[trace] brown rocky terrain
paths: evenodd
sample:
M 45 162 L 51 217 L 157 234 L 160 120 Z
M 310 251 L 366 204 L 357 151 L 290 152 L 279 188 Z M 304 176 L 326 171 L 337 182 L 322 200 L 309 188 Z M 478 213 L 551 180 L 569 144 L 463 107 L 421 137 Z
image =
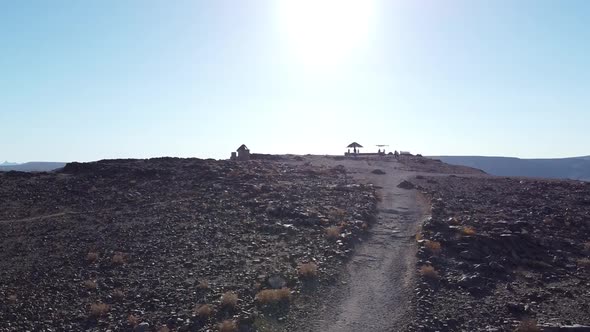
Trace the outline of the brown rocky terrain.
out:
M 415 328 L 420 331 L 515 331 L 541 331 L 535 327 L 548 331 L 589 331 L 588 327 L 574 327 L 575 323 L 590 326 L 590 183 L 536 179 L 446 176 L 430 177 L 419 176 L 412 181 L 432 200 L 431 217 L 424 224 L 419 240 L 420 244 L 418 270 L 422 275 L 416 291 L 418 308 Z
M 236 162 L 189 159 L 160 158 L 147 160 L 109 160 L 86 164 L 72 163 L 56 173 L 0 173 L 0 323 L 0 331 L 168 331 L 195 331 L 216 330 L 219 323 L 227 319 L 225 330 L 248 331 L 258 329 L 273 321 L 279 321 L 308 283 L 333 283 L 334 272 L 350 254 L 355 242 L 368 228 L 376 212 L 376 201 L 373 186 L 355 183 L 344 177 L 343 167 L 316 167 L 266 161 Z M 310 263 L 305 271 L 298 268 L 305 263 Z M 197 306 L 208 304 L 196 312 Z

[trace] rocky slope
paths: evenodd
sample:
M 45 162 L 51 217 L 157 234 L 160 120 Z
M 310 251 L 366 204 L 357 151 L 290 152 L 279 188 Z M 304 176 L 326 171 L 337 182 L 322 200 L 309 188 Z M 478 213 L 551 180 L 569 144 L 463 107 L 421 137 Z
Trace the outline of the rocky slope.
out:
M 418 238 L 420 246 L 417 270 L 423 276 L 416 290 L 418 309 L 415 329 L 421 331 L 537 331 L 544 326 L 546 331 L 557 331 L 556 326 L 570 326 L 568 330 L 585 331 L 589 329 L 573 328 L 573 324 L 590 324 L 590 183 L 570 181 L 534 180 L 513 178 L 444 176 L 438 177 L 419 177 L 413 181 L 432 201 L 432 217 L 425 222 Z
M 14 172 L 0 173 L 0 323 L 0 331 L 21 331 L 30 330 L 63 331 L 87 330 L 94 331 L 194 331 L 217 330 L 219 323 L 226 320 L 225 331 L 262 329 L 268 321 L 279 321 L 308 282 L 332 283 L 334 272 L 350 253 L 356 239 L 366 231 L 375 214 L 376 198 L 372 186 L 355 184 L 344 178 L 342 167 L 314 167 L 307 165 L 290 165 L 277 161 L 254 161 L 243 163 L 207 160 L 162 158 L 146 160 L 112 160 L 86 164 L 70 163 L 60 172 L 35 174 Z

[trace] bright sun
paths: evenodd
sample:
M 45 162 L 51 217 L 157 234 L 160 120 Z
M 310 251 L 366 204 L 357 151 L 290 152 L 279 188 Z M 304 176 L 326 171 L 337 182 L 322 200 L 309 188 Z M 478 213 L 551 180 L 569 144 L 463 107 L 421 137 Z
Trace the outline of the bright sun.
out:
M 288 46 L 288 50 L 307 65 L 336 65 L 345 61 L 357 50 L 361 49 L 368 38 L 375 15 L 375 0 L 278 0 L 277 4 L 279 9 L 279 20 L 283 34 L 284 41 Z

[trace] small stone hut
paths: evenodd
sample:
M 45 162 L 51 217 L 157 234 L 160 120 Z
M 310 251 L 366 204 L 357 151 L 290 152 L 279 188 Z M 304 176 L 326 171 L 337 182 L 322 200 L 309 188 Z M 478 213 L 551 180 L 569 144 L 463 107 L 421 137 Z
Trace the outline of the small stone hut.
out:
M 237 154 L 236 156 L 236 152 L 232 152 L 230 160 L 231 159 L 232 160 L 245 161 L 250 160 L 250 151 L 245 144 L 242 144 L 237 150 Z

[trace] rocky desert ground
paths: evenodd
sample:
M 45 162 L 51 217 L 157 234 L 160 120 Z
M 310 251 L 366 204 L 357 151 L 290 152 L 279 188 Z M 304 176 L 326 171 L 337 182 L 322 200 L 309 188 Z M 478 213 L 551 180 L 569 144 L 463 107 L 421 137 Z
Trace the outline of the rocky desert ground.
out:
M 551 331 L 590 331 L 590 313 L 590 182 L 513 178 L 454 176 L 431 177 L 419 176 L 412 181 L 431 199 L 431 217 L 426 220 L 417 238 L 420 246 L 418 268 L 421 280 L 417 287 L 417 308 L 416 327 L 422 331 Z
M 289 165 L 270 161 L 252 161 L 245 163 L 207 160 L 162 158 L 146 160 L 116 160 L 85 164 L 72 163 L 55 173 L 2 173 L 0 177 L 0 331 L 196 331 L 215 330 L 223 323 L 226 331 L 260 329 L 274 320 L 280 320 L 307 281 L 329 282 L 336 266 L 350 254 L 356 239 L 366 232 L 375 214 L 376 200 L 373 187 L 348 181 L 341 167 L 327 168 Z
M 590 259 L 590 183 L 571 181 L 493 177 L 474 169 L 450 165 L 422 157 L 391 158 L 387 157 L 279 156 L 259 155 L 247 162 L 168 158 L 141 160 L 107 160 L 91 163 L 69 163 L 62 170 L 46 173 L 0 172 L 0 331 L 457 331 L 589 331 Z

